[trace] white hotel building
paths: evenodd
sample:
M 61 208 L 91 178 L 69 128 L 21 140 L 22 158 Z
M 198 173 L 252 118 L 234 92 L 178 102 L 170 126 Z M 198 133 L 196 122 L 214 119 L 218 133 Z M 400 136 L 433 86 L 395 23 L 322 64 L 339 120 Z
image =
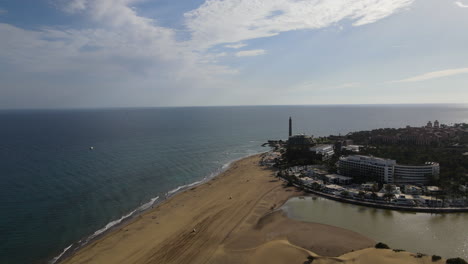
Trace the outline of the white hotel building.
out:
M 416 166 L 400 165 L 396 165 L 394 168 L 394 183 L 397 184 L 415 184 L 415 183 L 424 185 L 428 185 L 432 179 L 437 179 L 439 175 L 440 168 L 438 163 L 432 162 L 426 162 L 425 165 Z
M 357 155 L 351 155 L 353 156 L 341 157 L 338 162 L 338 173 L 345 176 L 354 177 L 371 177 L 380 182 L 398 184 L 419 184 L 426 185 L 434 178 L 438 178 L 439 174 L 439 163 L 427 162 L 425 165 L 417 166 L 398 165 L 395 160 L 385 159 L 367 156 Z
M 396 164 L 395 160 L 384 159 L 380 158 L 366 156 L 360 155 L 353 155 L 345 157 L 340 157 L 338 164 L 338 174 L 351 177 L 370 176 L 375 177 L 375 180 L 382 182 L 391 183 L 393 182 L 393 169 Z

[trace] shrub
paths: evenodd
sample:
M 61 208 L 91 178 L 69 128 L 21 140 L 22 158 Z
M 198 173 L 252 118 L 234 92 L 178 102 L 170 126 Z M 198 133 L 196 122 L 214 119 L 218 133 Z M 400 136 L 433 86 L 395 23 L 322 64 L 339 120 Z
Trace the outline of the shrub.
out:
M 310 264 L 314 261 L 315 257 L 311 256 L 308 256 L 307 258 L 308 260 L 303 263 L 305 264 Z
M 449 258 L 451 259 L 447 259 L 446 263 L 449 264 L 467 264 L 467 263 L 464 259 L 460 258 Z
M 434 262 L 440 260 L 441 258 L 441 257 L 437 255 L 433 255 L 432 257 L 432 261 Z
M 406 250 L 400 249 L 393 249 L 394 252 L 403 252 Z
M 380 249 L 389 249 L 391 248 L 387 245 L 381 242 L 377 243 L 377 245 L 376 243 L 375 248 Z

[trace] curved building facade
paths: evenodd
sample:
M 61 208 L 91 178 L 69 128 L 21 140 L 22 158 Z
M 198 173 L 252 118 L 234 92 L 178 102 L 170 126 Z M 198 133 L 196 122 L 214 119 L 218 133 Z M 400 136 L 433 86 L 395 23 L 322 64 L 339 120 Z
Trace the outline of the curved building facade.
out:
M 429 184 L 432 179 L 438 179 L 440 167 L 438 163 L 432 162 L 427 162 L 423 165 L 414 166 L 397 164 L 395 160 L 385 159 L 360 155 L 350 155 L 352 156 L 340 157 L 338 164 L 338 173 L 342 175 L 357 178 L 371 179 L 377 181 L 385 183 L 402 184 L 412 184 L 425 185 Z
M 432 162 L 428 162 L 424 165 L 415 166 L 403 165 L 398 165 L 398 164 L 394 166 L 394 184 L 419 184 L 426 185 L 433 179 L 437 179 L 439 175 L 440 168 L 438 163 Z

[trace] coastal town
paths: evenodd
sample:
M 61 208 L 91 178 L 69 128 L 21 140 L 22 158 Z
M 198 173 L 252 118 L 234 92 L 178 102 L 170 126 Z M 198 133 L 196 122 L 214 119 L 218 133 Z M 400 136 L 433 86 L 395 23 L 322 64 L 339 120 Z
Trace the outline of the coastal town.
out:
M 410 127 L 395 129 L 381 129 L 350 133 L 344 136 L 315 137 L 302 134 L 292 135 L 292 119 L 289 118 L 289 136 L 287 141 L 278 141 L 272 140 L 267 143 L 273 149 L 262 157 L 262 165 L 278 168 L 277 176 L 283 179 L 290 186 L 295 186 L 304 190 L 333 200 L 374 207 L 401 210 L 427 212 L 459 212 L 468 210 L 468 172 L 467 168 L 468 152 L 467 146 L 468 124 L 446 125 L 429 121 L 424 127 Z M 434 159 L 421 161 L 416 158 L 425 152 L 424 158 L 433 157 Z M 406 149 L 406 158 L 398 153 L 402 149 Z M 443 167 L 449 159 L 452 168 Z M 382 157 L 374 156 L 373 153 L 381 153 Z M 437 153 L 432 156 L 426 154 L 432 152 Z

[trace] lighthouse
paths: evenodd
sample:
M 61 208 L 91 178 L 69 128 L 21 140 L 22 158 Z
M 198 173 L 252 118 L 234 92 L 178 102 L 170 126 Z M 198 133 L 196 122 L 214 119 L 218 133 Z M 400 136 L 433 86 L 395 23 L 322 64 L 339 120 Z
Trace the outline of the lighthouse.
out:
M 293 118 L 289 117 L 289 137 L 293 136 L 292 135 L 292 119 Z

